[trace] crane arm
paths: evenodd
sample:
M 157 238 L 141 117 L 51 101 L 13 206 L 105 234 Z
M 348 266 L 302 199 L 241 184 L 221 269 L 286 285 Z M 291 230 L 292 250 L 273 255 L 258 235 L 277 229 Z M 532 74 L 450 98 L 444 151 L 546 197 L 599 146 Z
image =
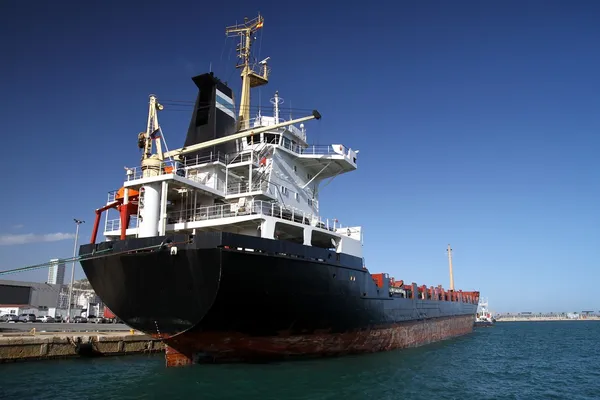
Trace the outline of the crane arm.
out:
M 264 127 L 242 131 L 234 134 L 185 147 L 164 153 L 165 158 L 173 157 L 196 151 L 205 148 L 213 146 L 233 140 L 235 140 L 261 133 L 284 127 L 313 119 L 319 120 L 321 116 L 318 111 L 313 110 L 312 115 Z

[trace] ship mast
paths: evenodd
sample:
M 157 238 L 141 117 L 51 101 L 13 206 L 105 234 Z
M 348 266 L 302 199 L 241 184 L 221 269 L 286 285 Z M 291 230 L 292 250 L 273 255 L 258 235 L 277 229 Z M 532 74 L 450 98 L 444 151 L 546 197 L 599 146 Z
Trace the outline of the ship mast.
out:
M 449 265 L 450 281 L 450 290 L 454 290 L 453 268 L 452 263 L 452 250 L 450 246 L 450 244 L 449 243 L 447 248 Z
M 255 32 L 262 28 L 264 23 L 264 19 L 260 14 L 252 20 L 245 18 L 243 23 L 237 24 L 232 26 L 226 27 L 226 33 L 227 37 L 239 37 L 240 41 L 236 49 L 238 53 L 238 63 L 235 68 L 241 68 L 242 87 L 240 100 L 238 126 L 238 130 L 248 129 L 250 117 L 250 88 L 261 86 L 268 83 L 269 68 L 267 66 L 268 57 L 259 63 L 259 66 L 256 72 L 251 61 L 251 47 Z
M 147 124 L 147 128 L 145 132 L 140 132 L 138 136 L 138 146 L 143 149 L 142 160 L 142 166 L 144 161 L 152 156 L 152 148 L 153 140 L 156 140 L 157 158 L 162 161 L 163 157 L 162 149 L 159 136 L 158 135 L 159 128 L 157 112 L 163 110 L 163 106 L 158 102 L 156 96 L 150 94 Z

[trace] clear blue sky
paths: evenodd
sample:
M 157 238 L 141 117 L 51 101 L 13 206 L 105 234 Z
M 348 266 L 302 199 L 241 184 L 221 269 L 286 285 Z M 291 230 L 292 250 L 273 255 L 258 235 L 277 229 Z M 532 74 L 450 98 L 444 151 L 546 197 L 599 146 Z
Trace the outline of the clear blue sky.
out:
M 271 56 L 272 79 L 260 94 L 263 106 L 276 90 L 295 108 L 319 109 L 324 119 L 307 123 L 310 141 L 321 144 L 340 143 L 360 150 L 358 171 L 339 177 L 322 191 L 321 212 L 346 224 L 364 226 L 367 267 L 373 272 L 388 272 L 397 278 L 428 285 L 449 284 L 445 245 L 454 247 L 455 285 L 464 290 L 479 289 L 497 312 L 600 310 L 596 288 L 600 280 L 599 247 L 600 53 L 600 3 L 589 1 L 470 1 L 356 2 L 356 6 L 331 6 L 326 2 L 273 2 L 270 6 L 238 2 L 214 3 L 170 1 L 129 3 L 109 2 L 35 2 L 3 1 L 0 5 L 0 73 L 3 190 L 0 202 L 0 270 L 10 269 L 72 254 L 75 217 L 85 219 L 80 240 L 89 241 L 94 209 L 104 204 L 107 192 L 121 186 L 125 166 L 135 166 L 140 161 L 135 137 L 145 128 L 148 93 L 156 93 L 160 98 L 194 100 L 195 88 L 189 77 L 208 71 L 209 65 L 238 92 L 240 83 L 234 68 L 234 42 L 225 40 L 224 27 L 260 11 L 266 19 L 260 43 L 260 57 Z M 182 145 L 189 119 L 188 112 L 164 112 L 159 117 L 170 148 Z M 44 281 L 46 270 L 7 276 L 11 279 Z M 253 92 L 254 106 L 260 95 Z M 79 266 L 75 276 L 84 277 Z

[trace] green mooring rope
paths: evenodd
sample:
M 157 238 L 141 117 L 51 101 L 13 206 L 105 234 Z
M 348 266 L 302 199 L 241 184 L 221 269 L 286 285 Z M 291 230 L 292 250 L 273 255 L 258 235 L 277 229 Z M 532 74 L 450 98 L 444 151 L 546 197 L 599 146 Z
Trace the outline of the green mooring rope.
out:
M 91 260 L 97 258 L 105 257 L 104 253 L 108 252 L 114 249 L 105 249 L 74 257 L 67 258 L 52 262 L 47 262 L 40 264 L 33 265 L 19 268 L 2 271 L 0 271 L 0 276 L 16 273 L 23 272 L 45 268 L 47 268 L 54 264 L 59 263 L 76 262 L 84 260 Z M 158 245 L 149 246 L 133 250 L 129 250 L 116 253 L 110 254 L 110 256 L 115 256 L 121 254 L 135 252 L 142 250 L 149 250 L 162 247 L 166 245 L 172 245 L 177 243 L 162 243 Z

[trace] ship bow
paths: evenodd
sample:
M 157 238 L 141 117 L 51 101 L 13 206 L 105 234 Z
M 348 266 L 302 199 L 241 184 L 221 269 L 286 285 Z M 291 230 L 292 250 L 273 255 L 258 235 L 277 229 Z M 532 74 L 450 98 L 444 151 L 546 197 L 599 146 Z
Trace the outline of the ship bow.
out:
M 81 261 L 82 268 L 96 293 L 109 308 L 130 327 L 161 338 L 167 338 L 186 331 L 199 323 L 211 307 L 218 291 L 221 273 L 219 252 L 215 248 L 190 250 L 184 236 L 180 237 L 159 237 L 140 239 L 134 239 L 81 246 L 80 254 L 98 253 L 104 251 L 106 255 Z

